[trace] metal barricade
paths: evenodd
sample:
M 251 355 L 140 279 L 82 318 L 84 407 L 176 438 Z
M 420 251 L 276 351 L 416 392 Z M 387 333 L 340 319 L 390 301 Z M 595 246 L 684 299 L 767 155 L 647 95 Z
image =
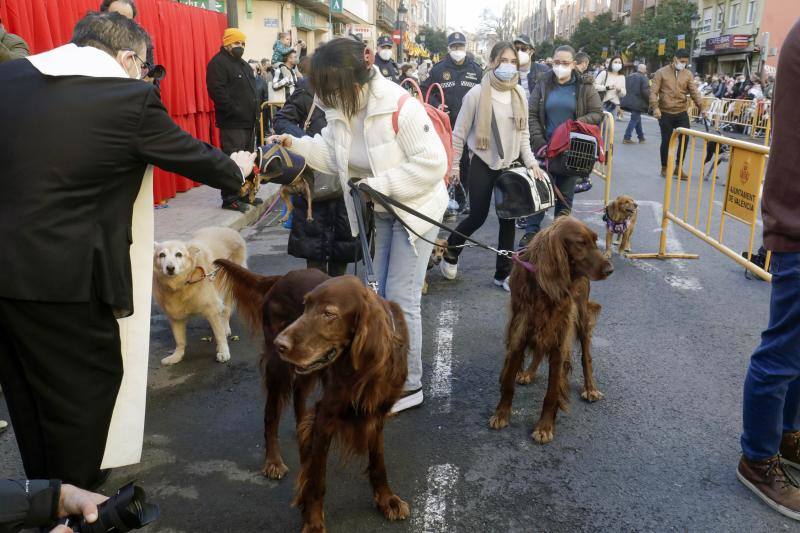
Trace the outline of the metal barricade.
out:
M 615 118 L 610 112 L 603 111 L 604 119 L 600 126 L 602 140 L 605 151 L 605 163 L 597 162 L 594 167 L 593 173 L 604 179 L 604 204 L 610 203 L 612 173 L 613 167 L 614 140 L 615 128 Z
M 670 139 L 667 171 L 665 185 L 659 252 L 644 254 L 630 254 L 626 257 L 634 259 L 698 259 L 698 254 L 672 253 L 667 250 L 667 239 L 670 222 L 686 230 L 766 281 L 772 281 L 768 271 L 772 253 L 767 252 L 765 268 L 761 268 L 751 261 L 759 215 L 760 198 L 769 148 L 757 144 L 684 128 L 677 128 Z M 722 242 L 727 218 L 743 224 L 748 228 L 746 258 Z M 719 201 L 715 196 L 721 157 L 727 152 L 726 147 L 730 150 L 723 201 Z M 704 183 L 710 179 L 707 197 L 708 207 L 703 210 L 704 192 Z M 676 170 L 675 152 L 680 149 L 678 165 L 680 172 Z M 722 207 L 718 218 L 715 212 L 715 205 Z M 716 238 L 712 233 L 712 224 L 717 224 Z M 688 172 L 682 172 L 688 159 Z M 711 159 L 706 163 L 706 155 L 712 155 Z M 684 174 L 685 180 L 679 179 L 679 174 Z M 705 221 L 701 221 L 701 215 L 705 215 Z M 700 171 L 695 174 L 694 170 L 699 167 Z M 701 145 L 698 151 L 698 139 Z
M 270 134 L 275 133 L 271 130 L 274 119 L 275 113 L 283 107 L 284 102 L 274 102 L 268 101 L 261 104 L 259 115 L 260 142 L 259 146 L 263 146 L 265 143 L 265 133 Z M 265 131 L 265 126 L 264 122 L 265 114 L 265 108 L 267 111 L 267 115 L 269 119 L 270 127 L 270 131 Z
M 715 129 L 737 126 L 743 127 L 743 133 L 755 139 L 763 136 L 765 145 L 769 144 L 771 132 L 771 104 L 770 100 L 721 99 L 710 97 L 703 97 L 704 107 L 707 112 L 709 119 L 713 122 Z M 695 119 L 699 118 L 699 110 L 690 98 L 689 114 L 691 118 Z

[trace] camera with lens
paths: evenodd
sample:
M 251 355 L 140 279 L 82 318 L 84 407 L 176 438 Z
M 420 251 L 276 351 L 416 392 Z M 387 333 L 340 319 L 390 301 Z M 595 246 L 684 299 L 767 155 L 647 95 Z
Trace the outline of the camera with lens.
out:
M 156 520 L 160 513 L 159 508 L 156 504 L 148 503 L 145 490 L 130 483 L 121 488 L 112 496 L 98 507 L 98 519 L 92 523 L 87 523 L 84 517 L 76 516 L 69 517 L 64 523 L 77 533 L 102 533 L 109 532 L 122 533 L 143 527 Z

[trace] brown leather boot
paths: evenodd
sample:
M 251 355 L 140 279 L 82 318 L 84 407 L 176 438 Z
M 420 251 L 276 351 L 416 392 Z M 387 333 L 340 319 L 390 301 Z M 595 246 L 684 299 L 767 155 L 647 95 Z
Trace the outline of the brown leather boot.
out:
M 747 487 L 763 500 L 769 506 L 783 515 L 793 519 L 800 521 L 800 488 L 797 483 L 786 470 L 780 460 L 781 456 L 777 455 L 764 461 L 751 461 L 742 456 L 737 469 L 737 478 Z
M 795 468 L 800 470 L 800 431 L 795 432 L 787 432 L 783 433 L 780 449 L 781 459 L 786 463 Z

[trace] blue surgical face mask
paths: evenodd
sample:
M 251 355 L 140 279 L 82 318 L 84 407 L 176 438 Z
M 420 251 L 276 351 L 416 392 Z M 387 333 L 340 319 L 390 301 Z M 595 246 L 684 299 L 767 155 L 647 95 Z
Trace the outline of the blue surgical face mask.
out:
M 518 71 L 517 66 L 511 63 L 501 63 L 494 71 L 497 78 L 503 81 L 507 81 L 511 80 Z

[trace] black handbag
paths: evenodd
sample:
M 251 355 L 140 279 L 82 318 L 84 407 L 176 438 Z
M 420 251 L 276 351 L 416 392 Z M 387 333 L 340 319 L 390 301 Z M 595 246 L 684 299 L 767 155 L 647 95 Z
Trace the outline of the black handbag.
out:
M 553 187 L 549 175 L 544 179 L 534 178 L 526 167 L 517 162 L 507 169 L 502 170 L 495 183 L 494 189 L 495 209 L 497 216 L 502 219 L 512 219 L 530 216 L 541 212 L 555 205 L 555 197 Z M 491 123 L 492 131 L 500 158 L 505 159 L 504 151 L 494 114 L 492 114 Z
M 528 169 L 523 166 L 515 166 L 502 171 L 497 179 L 494 187 L 495 209 L 498 217 L 502 219 L 512 219 L 530 216 L 540 213 L 554 206 L 556 198 L 549 176 L 545 179 L 534 178 Z

